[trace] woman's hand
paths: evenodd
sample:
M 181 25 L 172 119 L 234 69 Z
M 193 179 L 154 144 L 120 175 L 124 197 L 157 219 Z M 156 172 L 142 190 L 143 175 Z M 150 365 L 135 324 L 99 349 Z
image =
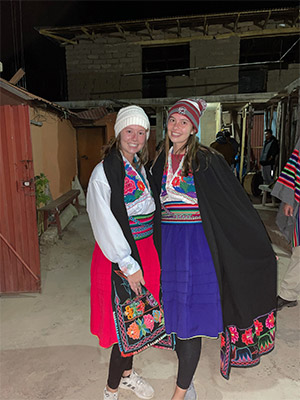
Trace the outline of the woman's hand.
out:
M 139 270 L 133 274 L 128 276 L 127 278 L 131 288 L 137 295 L 142 294 L 142 289 L 141 284 L 143 284 L 144 286 L 145 282 L 143 276 L 142 270 L 141 269 Z
M 283 209 L 284 215 L 288 217 L 289 216 L 293 216 L 293 207 L 290 205 L 286 203 L 285 203 L 283 207 Z

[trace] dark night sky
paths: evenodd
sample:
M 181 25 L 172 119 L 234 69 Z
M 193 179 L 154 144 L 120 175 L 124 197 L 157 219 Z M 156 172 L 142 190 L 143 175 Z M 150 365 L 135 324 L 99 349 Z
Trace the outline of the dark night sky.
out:
M 20 82 L 31 92 L 52 101 L 65 100 L 63 86 L 65 70 L 65 63 L 64 50 L 55 42 L 40 35 L 33 27 L 62 26 L 68 26 L 80 24 L 88 24 L 124 20 L 199 14 L 218 12 L 224 12 L 293 6 L 292 7 L 300 6 L 298 1 L 208 1 L 199 0 L 195 1 L 78 1 L 54 1 L 0 0 L 1 24 L 1 59 L 3 66 L 2 78 L 9 80 L 21 66 L 26 72 L 26 78 Z

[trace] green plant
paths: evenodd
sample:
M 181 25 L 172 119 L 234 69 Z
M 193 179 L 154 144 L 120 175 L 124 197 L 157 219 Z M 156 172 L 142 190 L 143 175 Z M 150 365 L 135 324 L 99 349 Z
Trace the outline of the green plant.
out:
M 41 174 L 34 177 L 35 185 L 36 203 L 36 207 L 38 208 L 46 204 L 49 199 L 50 201 L 50 196 L 48 196 L 45 192 L 46 187 L 49 182 L 47 178 L 44 173 L 39 173 Z

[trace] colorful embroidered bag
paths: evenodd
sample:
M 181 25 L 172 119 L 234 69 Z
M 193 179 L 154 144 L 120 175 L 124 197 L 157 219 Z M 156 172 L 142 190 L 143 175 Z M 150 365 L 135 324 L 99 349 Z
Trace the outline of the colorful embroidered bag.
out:
M 168 335 L 165 331 L 164 318 L 163 310 L 150 292 L 142 285 L 142 295 L 137 295 L 131 290 L 127 279 L 122 273 L 115 271 L 123 280 L 123 285 L 125 285 L 130 296 L 122 303 L 116 289 L 116 285 L 113 283 L 114 309 L 114 318 L 120 352 L 124 357 L 131 356 L 140 352 L 150 346 L 172 349 L 174 348 L 174 339 L 172 335 Z

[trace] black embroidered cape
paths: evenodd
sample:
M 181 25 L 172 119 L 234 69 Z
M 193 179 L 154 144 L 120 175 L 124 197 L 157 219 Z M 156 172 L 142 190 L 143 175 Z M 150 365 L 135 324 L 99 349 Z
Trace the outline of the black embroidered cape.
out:
M 192 166 L 199 207 L 203 222 L 203 226 L 211 252 L 219 284 L 222 305 L 224 329 L 221 338 L 221 374 L 228 380 L 231 366 L 246 367 L 258 364 L 260 360 L 260 355 L 270 352 L 274 348 L 275 332 L 277 267 L 276 258 L 264 226 L 257 212 L 252 205 L 246 193 L 222 156 L 208 152 L 208 159 L 203 151 L 199 151 L 200 169 L 196 172 L 196 165 Z M 152 172 L 157 190 L 160 190 L 166 154 L 162 152 L 152 168 Z

